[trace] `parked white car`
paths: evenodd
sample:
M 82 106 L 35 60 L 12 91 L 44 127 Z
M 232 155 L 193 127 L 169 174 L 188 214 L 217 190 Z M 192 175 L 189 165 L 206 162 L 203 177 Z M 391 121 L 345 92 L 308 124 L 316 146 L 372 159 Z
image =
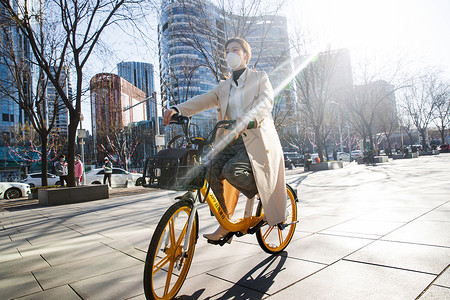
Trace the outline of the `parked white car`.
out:
M 39 187 L 43 185 L 41 183 L 42 173 L 29 173 L 25 178 L 20 181 L 23 183 L 25 183 L 30 185 L 30 187 Z M 61 184 L 59 176 L 49 173 L 47 173 L 47 180 L 48 186 L 59 185 Z
M 123 187 L 127 185 L 129 180 L 133 184 L 138 185 L 142 185 L 142 174 L 138 173 L 131 173 L 123 169 L 119 168 L 113 168 L 111 179 L 111 187 Z M 98 169 L 93 169 L 85 173 L 86 179 L 86 184 L 103 184 L 104 170 L 103 168 L 96 168 Z
M 362 157 L 362 151 L 360 150 L 352 150 L 351 152 L 351 156 L 352 160 L 356 160 L 358 157 Z
M 31 187 L 27 184 L 14 182 L 0 182 L 0 197 L 2 197 L 5 199 L 13 199 L 17 198 L 26 197 L 31 193 L 30 188 Z
M 350 157 L 349 153 L 343 152 L 337 152 L 337 160 L 342 161 L 348 161 L 346 162 L 350 161 Z

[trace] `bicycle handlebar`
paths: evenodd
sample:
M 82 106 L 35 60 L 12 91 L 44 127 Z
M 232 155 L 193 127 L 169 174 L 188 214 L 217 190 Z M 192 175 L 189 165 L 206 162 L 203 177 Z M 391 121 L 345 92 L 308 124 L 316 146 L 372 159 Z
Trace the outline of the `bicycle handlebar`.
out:
M 208 138 L 205 140 L 197 138 L 190 138 L 190 131 L 191 119 L 178 113 L 173 115 L 169 124 L 174 124 L 181 125 L 183 129 L 183 132 L 188 141 L 188 142 L 201 146 L 211 145 L 215 140 L 217 134 L 217 130 L 221 128 L 228 130 L 232 130 L 236 122 L 235 120 L 223 120 L 216 123 Z

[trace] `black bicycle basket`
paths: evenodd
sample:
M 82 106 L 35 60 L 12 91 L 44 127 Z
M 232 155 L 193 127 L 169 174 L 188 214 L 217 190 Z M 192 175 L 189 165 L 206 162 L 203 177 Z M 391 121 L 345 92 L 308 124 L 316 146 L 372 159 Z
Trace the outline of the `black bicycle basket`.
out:
M 204 183 L 204 167 L 199 162 L 198 150 L 190 148 L 169 148 L 158 152 L 156 156 L 147 158 L 144 169 L 144 181 L 143 186 L 148 187 L 173 190 L 182 191 L 186 191 L 201 188 Z

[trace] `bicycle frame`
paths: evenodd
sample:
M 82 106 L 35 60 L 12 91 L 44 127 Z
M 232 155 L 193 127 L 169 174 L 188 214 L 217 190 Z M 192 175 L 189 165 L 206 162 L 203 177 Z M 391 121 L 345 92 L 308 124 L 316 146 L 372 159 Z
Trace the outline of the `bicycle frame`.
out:
M 235 222 L 231 222 L 227 215 L 223 211 L 221 206 L 214 194 L 210 191 L 208 192 L 208 182 L 205 180 L 204 186 L 200 190 L 200 192 L 205 199 L 207 203 L 213 214 L 219 223 L 221 227 L 231 232 L 239 232 L 245 235 L 249 229 L 256 226 L 263 219 L 264 213 L 258 217 L 253 215 L 239 219 Z M 188 251 L 184 245 L 187 245 L 189 240 L 192 227 L 195 217 L 197 209 L 198 201 L 194 201 L 192 210 L 189 218 L 188 225 L 186 229 L 186 233 L 182 247 L 184 252 Z M 209 195 L 206 195 L 207 191 Z

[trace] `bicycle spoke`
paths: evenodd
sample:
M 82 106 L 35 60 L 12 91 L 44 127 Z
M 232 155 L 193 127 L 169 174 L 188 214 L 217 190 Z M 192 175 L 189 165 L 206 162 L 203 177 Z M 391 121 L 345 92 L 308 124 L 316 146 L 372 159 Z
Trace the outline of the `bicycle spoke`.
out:
M 174 219 L 171 219 L 169 222 L 169 228 L 170 240 L 170 244 L 172 245 L 171 249 L 175 244 L 175 232 L 174 223 Z
M 163 259 L 160 262 L 154 266 L 153 272 L 153 276 L 160 270 L 161 270 L 163 266 L 167 264 L 170 260 L 169 261 L 169 257 L 168 255 Z
M 268 228 L 266 232 L 265 232 L 263 236 L 265 240 L 272 231 L 274 227 L 275 226 L 272 226 Z
M 164 295 L 164 296 L 168 294 L 170 285 L 171 278 L 174 266 L 174 262 L 172 260 L 171 263 L 169 266 L 166 282 L 165 286 Z

